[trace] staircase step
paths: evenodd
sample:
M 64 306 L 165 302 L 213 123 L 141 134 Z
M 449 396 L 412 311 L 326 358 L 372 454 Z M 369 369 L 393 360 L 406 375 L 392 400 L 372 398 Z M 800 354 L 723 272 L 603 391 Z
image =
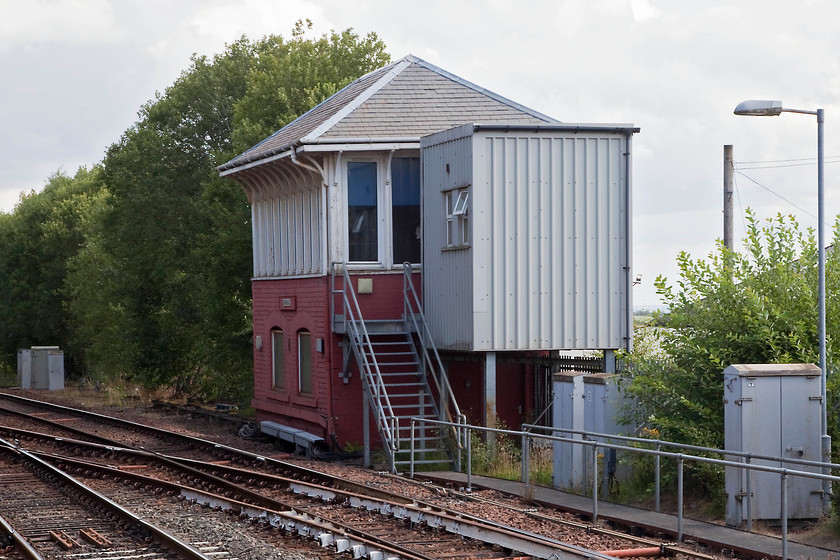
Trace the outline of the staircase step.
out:
M 425 387 L 426 384 L 422 382 L 406 382 L 404 383 L 388 383 L 386 388 L 412 387 Z
M 394 361 L 382 360 L 380 355 L 375 356 L 368 355 L 366 356 L 372 364 L 373 360 L 371 358 L 375 357 L 378 359 L 376 361 L 380 368 L 384 366 L 388 366 L 392 367 L 399 366 L 415 366 L 419 364 L 419 361 L 415 360 L 401 361 Z
M 415 403 L 411 403 L 409 404 L 391 404 L 391 408 L 396 409 L 418 409 L 422 407 Z M 427 418 L 423 415 L 413 415 L 411 416 L 397 416 L 398 419 L 409 419 L 413 417 L 422 417 Z M 430 403 L 421 408 L 431 409 L 433 405 Z M 432 417 L 427 417 L 430 419 Z M 389 395 L 389 399 L 391 398 Z

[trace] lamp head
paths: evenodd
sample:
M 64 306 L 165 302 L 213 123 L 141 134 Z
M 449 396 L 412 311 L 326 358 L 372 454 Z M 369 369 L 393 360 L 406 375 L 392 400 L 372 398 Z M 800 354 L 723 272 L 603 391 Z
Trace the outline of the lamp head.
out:
M 738 104 L 734 112 L 736 115 L 749 116 L 779 116 L 783 110 L 782 102 L 777 100 L 747 100 Z

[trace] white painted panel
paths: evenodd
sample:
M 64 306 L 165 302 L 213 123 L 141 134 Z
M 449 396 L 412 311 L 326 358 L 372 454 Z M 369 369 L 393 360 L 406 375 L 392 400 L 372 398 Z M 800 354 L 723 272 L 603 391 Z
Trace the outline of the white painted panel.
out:
M 323 273 L 324 254 L 325 247 L 322 241 L 322 231 L 325 226 L 320 177 L 313 175 L 285 175 L 267 173 L 263 176 L 250 178 L 255 186 L 252 204 L 252 217 L 254 277 L 271 277 Z M 298 182 L 291 184 L 287 177 L 295 177 Z
M 630 238 L 628 176 L 629 129 L 581 130 L 573 125 L 535 130 L 507 130 L 469 125 L 429 137 L 422 141 L 424 180 L 424 280 L 427 312 L 437 341 L 443 348 L 463 347 L 468 332 L 473 335 L 467 346 L 477 351 L 626 348 L 628 333 L 630 255 L 627 250 Z M 443 231 L 445 212 L 439 191 L 472 183 L 471 206 L 472 244 L 469 251 L 441 251 Z M 455 290 L 467 292 L 464 282 L 471 284 L 471 309 L 452 296 Z M 472 148 L 472 157 L 458 159 Z M 466 326 L 463 312 L 472 315 Z

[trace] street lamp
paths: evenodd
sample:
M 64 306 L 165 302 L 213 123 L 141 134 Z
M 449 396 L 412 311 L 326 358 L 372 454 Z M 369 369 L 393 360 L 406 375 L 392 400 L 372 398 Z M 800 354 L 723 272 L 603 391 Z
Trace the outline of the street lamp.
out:
M 819 283 L 818 294 L 819 302 L 818 306 L 819 340 L 819 356 L 821 372 L 822 432 L 822 461 L 827 463 L 830 459 L 830 438 L 827 432 L 827 400 L 826 385 L 827 375 L 826 352 L 825 272 L 824 208 L 824 109 L 818 109 L 814 111 L 784 108 L 782 102 L 777 100 L 749 100 L 739 103 L 734 112 L 736 115 L 753 116 L 777 116 L 784 112 L 814 115 L 817 117 L 818 177 L 818 267 Z M 827 506 L 830 486 L 828 482 L 823 481 L 823 507 Z

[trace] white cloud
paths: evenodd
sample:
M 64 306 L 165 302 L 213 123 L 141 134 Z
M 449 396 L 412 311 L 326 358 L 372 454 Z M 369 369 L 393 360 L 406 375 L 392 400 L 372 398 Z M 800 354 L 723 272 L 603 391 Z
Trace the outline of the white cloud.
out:
M 630 3 L 633 15 L 636 22 L 643 22 L 654 18 L 660 16 L 660 11 L 650 4 L 649 0 L 630 0 Z
M 213 2 L 198 8 L 190 19 L 190 24 L 198 36 L 218 38 L 229 43 L 239 38 L 242 34 L 246 34 L 253 40 L 265 35 L 280 34 L 288 38 L 296 21 L 308 19 L 312 20 L 316 32 L 324 32 L 323 25 L 327 15 L 323 7 L 314 2 L 279 2 L 275 0 L 241 0 L 236 2 Z
M 7 52 L 12 49 L 27 48 L 46 44 L 62 46 L 109 43 L 118 39 L 119 35 L 116 30 L 113 10 L 108 0 L 28 0 L 24 2 L 17 0 L 0 0 L 0 53 Z

